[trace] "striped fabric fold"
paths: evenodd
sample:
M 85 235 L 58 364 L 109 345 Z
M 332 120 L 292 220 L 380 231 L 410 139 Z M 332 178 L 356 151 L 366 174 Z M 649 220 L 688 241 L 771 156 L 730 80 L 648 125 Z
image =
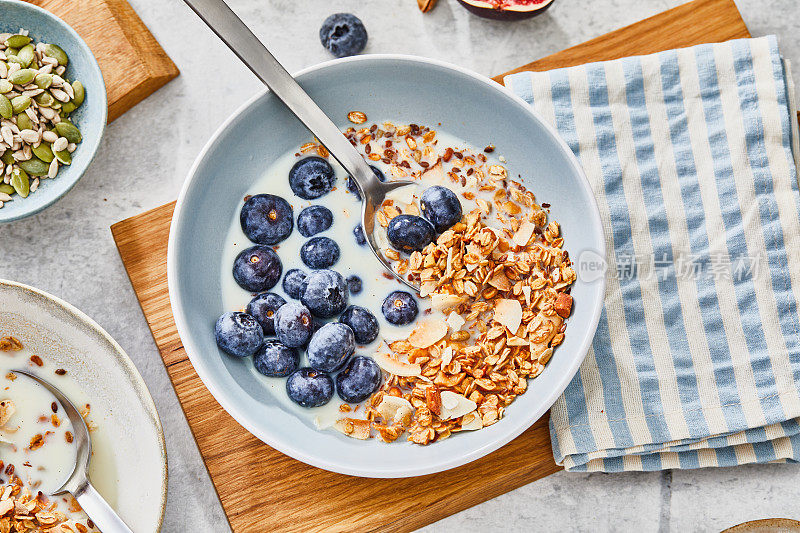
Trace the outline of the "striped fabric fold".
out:
M 556 461 L 570 471 L 657 470 L 800 460 L 800 216 L 796 106 L 788 63 L 782 59 L 773 36 L 692 47 L 545 72 L 507 76 L 504 84 L 531 104 L 544 119 L 554 125 L 581 162 L 596 195 L 607 241 L 607 284 L 604 307 L 593 343 L 578 373 L 551 410 L 550 429 Z

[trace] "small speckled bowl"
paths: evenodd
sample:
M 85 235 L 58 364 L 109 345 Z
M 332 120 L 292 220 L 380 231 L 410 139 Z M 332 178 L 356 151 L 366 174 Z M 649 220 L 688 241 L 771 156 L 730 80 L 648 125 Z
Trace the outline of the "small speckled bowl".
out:
M 214 341 L 214 322 L 225 310 L 222 301 L 222 275 L 230 276 L 230 265 L 223 268 L 221 259 L 227 231 L 241 208 L 243 196 L 274 160 L 309 140 L 312 136 L 272 93 L 263 93 L 246 102 L 217 132 L 195 161 L 178 200 L 171 226 L 168 254 L 168 280 L 173 313 L 179 334 L 194 368 L 215 398 L 242 426 L 269 445 L 308 464 L 336 472 L 367 477 L 402 477 L 428 474 L 459 466 L 488 454 L 519 435 L 545 413 L 570 382 L 587 352 L 599 319 L 604 291 L 604 278 L 592 281 L 578 280 L 572 288 L 575 303 L 564 340 L 540 376 L 529 382 L 528 390 L 510 405 L 503 420 L 479 431 L 461 433 L 427 447 L 403 441 L 390 444 L 352 439 L 333 430 L 318 431 L 310 418 L 300 418 L 288 410 L 250 374 L 242 360 L 221 354 Z M 551 203 L 551 216 L 561 224 L 567 250 L 574 258 L 587 249 L 605 258 L 605 239 L 593 192 L 576 158 L 550 125 L 540 118 L 522 99 L 495 82 L 456 66 L 414 56 L 366 55 L 326 62 L 300 72 L 295 78 L 328 115 L 342 127 L 348 127 L 347 112 L 362 110 L 371 121 L 426 124 L 478 146 L 493 144 L 509 163 L 509 175 L 519 176 L 540 202 Z
M 100 68 L 89 47 L 73 29 L 59 18 L 45 10 L 26 2 L 14 0 L 0 0 L 0 33 L 16 33 L 21 28 L 28 30 L 33 41 L 58 44 L 66 53 L 70 59 L 65 76 L 72 81 L 79 80 L 85 86 L 86 94 L 84 103 L 69 117 L 81 131 L 83 139 L 74 153 L 72 163 L 61 167 L 56 179 L 42 179 L 38 189 L 26 198 L 21 198 L 17 195 L 0 209 L 0 223 L 13 221 L 35 214 L 56 202 L 74 186 L 84 173 L 94 158 L 100 143 L 107 120 L 107 99 L 104 81 Z

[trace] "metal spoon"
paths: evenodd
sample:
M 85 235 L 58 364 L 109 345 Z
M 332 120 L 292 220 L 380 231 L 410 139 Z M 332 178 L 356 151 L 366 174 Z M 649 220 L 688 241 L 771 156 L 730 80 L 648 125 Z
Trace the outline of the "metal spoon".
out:
M 380 182 L 363 158 L 339 129 L 300 86 L 260 41 L 223 0 L 183 0 L 212 30 L 288 108 L 317 138 L 355 181 L 362 198 L 362 227 L 371 250 L 382 264 L 395 278 L 416 291 L 420 289 L 394 271 L 380 252 L 374 237 L 374 222 L 376 209 L 380 207 L 387 193 L 394 189 L 416 183 L 411 181 Z
M 76 464 L 70 476 L 59 489 L 53 492 L 54 495 L 69 493 L 77 500 L 81 507 L 98 528 L 105 533 L 133 533 L 130 529 L 96 490 L 88 479 L 88 469 L 92 451 L 88 429 L 82 416 L 66 396 L 56 387 L 47 381 L 25 370 L 12 370 L 16 374 L 24 375 L 38 382 L 54 395 L 66 412 L 74 430 L 74 440 L 77 444 L 77 453 Z

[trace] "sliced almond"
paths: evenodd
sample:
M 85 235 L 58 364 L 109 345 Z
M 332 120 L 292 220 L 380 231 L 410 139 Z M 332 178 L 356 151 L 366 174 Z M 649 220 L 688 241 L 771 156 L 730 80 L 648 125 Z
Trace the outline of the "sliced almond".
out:
M 409 343 L 416 348 L 428 348 L 443 338 L 449 332 L 449 327 L 444 320 L 429 320 L 420 323 L 412 332 L 408 338 Z
M 477 411 L 473 411 L 463 416 L 461 426 L 461 430 L 477 430 L 482 429 L 483 425 L 481 417 L 478 415 Z
M 528 340 L 515 336 L 510 338 L 506 341 L 506 345 L 511 346 L 524 346 L 528 344 Z
M 362 419 L 345 418 L 336 421 L 333 426 L 334 428 L 347 436 L 361 440 L 366 440 L 371 437 L 371 433 L 370 429 L 371 425 L 370 421 Z
M 373 358 L 378 365 L 380 367 L 391 374 L 402 377 L 407 377 L 418 376 L 421 372 L 421 368 L 419 364 L 414 364 L 400 361 L 385 353 L 373 353 Z
M 475 402 L 459 394 L 449 391 L 443 391 L 440 393 L 442 405 L 440 418 L 443 420 L 460 417 L 476 409 L 477 405 Z
M 459 331 L 463 326 L 466 322 L 464 318 L 459 314 L 454 311 L 452 311 L 448 316 L 446 321 L 452 332 Z
M 522 317 L 522 308 L 519 301 L 510 299 L 498 299 L 495 304 L 494 319 L 501 324 L 513 332 L 517 331 L 521 323 Z
M 488 281 L 489 285 L 494 287 L 501 291 L 510 291 L 513 287 L 511 282 L 501 270 L 492 276 Z
M 533 234 L 535 229 L 535 225 L 528 221 L 524 221 L 514 235 L 512 239 L 514 243 L 519 246 L 524 247 L 528 244 Z
M 16 412 L 16 408 L 14 402 L 11 400 L 8 399 L 0 401 L 0 427 L 4 426 Z
M 467 297 L 448 294 L 431 294 L 430 298 L 432 309 L 441 310 L 454 307 L 466 301 Z

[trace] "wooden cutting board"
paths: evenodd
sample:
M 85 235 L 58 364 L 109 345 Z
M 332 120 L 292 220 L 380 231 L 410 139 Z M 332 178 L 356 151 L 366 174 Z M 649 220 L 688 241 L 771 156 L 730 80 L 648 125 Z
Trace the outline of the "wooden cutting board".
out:
M 26 0 L 51 12 L 69 24 L 86 42 L 97 59 L 104 77 L 109 105 L 108 119 L 110 123 L 179 74 L 178 69 L 161 47 L 126 0 Z
M 289 531 L 411 531 L 560 470 L 553 460 L 546 416 L 505 447 L 479 460 L 447 472 L 415 478 L 380 480 L 345 476 L 310 467 L 267 446 L 246 431 L 218 405 L 198 377 L 184 352 L 171 314 L 166 275 L 166 254 L 170 220 L 175 205 L 171 203 L 113 225 L 111 230 L 136 293 L 226 513 L 234 532 Z M 748 36 L 748 32 L 732 0 L 696 0 L 649 19 L 537 61 L 516 70 L 541 70 Z

